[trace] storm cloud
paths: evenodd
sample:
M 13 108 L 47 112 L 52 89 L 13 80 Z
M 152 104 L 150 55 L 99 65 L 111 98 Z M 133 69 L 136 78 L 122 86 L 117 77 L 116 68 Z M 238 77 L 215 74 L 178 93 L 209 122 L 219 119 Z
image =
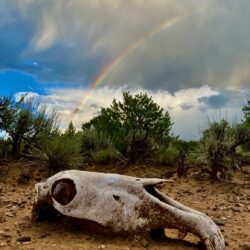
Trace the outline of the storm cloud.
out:
M 60 0 L 12 0 L 10 1 L 0 1 L 0 26 L 1 68 L 12 68 L 35 74 L 40 80 L 76 82 L 87 86 L 95 79 L 97 75 L 125 51 L 130 46 L 141 40 L 143 41 L 125 56 L 112 68 L 103 81 L 101 85 L 140 87 L 153 90 L 162 89 L 167 90 L 173 93 L 181 89 L 196 88 L 207 85 L 217 89 L 228 88 L 250 88 L 250 42 L 250 6 L 248 0 L 223 0 L 219 1 L 191 0 L 182 1 L 178 0 L 151 0 L 147 1 L 137 0 L 124 1 L 120 0 Z M 182 19 L 166 28 L 160 29 L 152 36 L 148 35 L 161 25 L 178 17 Z M 27 60 L 32 63 L 27 64 Z
M 244 106 L 244 102 L 245 103 L 247 98 L 246 95 L 248 93 L 246 93 L 242 91 L 229 90 L 226 90 L 219 92 L 216 94 L 208 96 L 203 96 L 198 98 L 198 102 L 205 105 L 206 106 L 213 109 L 228 108 L 230 108 L 234 106 Z

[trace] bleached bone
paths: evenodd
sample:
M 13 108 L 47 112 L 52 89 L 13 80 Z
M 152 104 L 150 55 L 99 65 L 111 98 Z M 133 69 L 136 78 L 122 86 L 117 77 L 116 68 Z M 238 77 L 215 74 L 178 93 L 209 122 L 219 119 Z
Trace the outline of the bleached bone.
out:
M 209 217 L 202 213 L 185 206 L 161 193 L 155 186 L 165 182 L 170 182 L 170 180 L 157 179 L 153 178 L 148 179 L 144 178 L 138 178 L 115 174 L 110 174 L 72 170 L 60 172 L 44 181 L 35 185 L 37 192 L 34 208 L 35 214 L 38 214 L 39 210 L 45 207 L 52 207 L 62 215 L 84 221 L 92 222 L 111 233 L 144 235 L 156 229 L 163 229 L 168 228 L 175 229 L 179 229 L 181 239 L 188 232 L 192 233 L 200 238 L 208 250 L 220 250 L 224 249 L 225 245 L 223 236 L 219 229 L 216 225 Z

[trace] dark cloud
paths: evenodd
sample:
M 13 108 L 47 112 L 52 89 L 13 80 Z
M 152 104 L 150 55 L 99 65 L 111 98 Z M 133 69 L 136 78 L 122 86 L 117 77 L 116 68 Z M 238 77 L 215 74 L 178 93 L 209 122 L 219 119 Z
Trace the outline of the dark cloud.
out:
M 228 107 L 228 108 L 235 105 L 235 102 L 237 102 L 239 106 L 239 104 L 241 95 L 242 94 L 236 91 L 225 91 L 215 95 L 205 96 L 198 98 L 198 102 L 202 104 L 205 104 L 205 107 L 202 108 L 204 108 L 208 107 L 214 109 L 219 109 L 223 108 Z
M 0 69 L 13 68 L 35 75 L 40 81 L 79 83 L 86 85 L 90 84 L 99 74 L 113 62 L 114 66 L 110 68 L 101 85 L 140 87 L 153 90 L 164 89 L 172 93 L 182 89 L 195 88 L 206 85 L 219 89 L 231 87 L 242 88 L 249 88 L 250 84 L 250 42 L 250 6 L 247 0 L 223 0 L 219 1 L 181 0 L 150 0 L 146 2 L 137 0 L 129 0 L 125 2 L 121 0 L 64 0 L 60 1 L 52 0 L 35 1 L 31 0 L 0 1 Z M 209 100 L 204 99 L 203 102 L 215 101 L 215 107 L 227 102 L 221 97 L 214 97 Z M 181 19 L 167 28 L 161 29 L 163 23 L 167 23 L 177 17 Z
M 208 97 L 204 97 L 198 98 L 198 101 L 201 103 L 203 103 L 212 108 L 216 108 L 215 109 L 223 107 L 228 103 L 230 99 L 226 96 L 222 94 L 218 95 L 213 95 Z
M 21 55 L 23 51 L 27 48 L 27 44 L 31 41 L 33 34 L 33 27 L 31 23 L 23 19 L 19 16 L 20 17 L 16 19 L 11 21 L 2 26 L 0 24 L 0 59 L 1 57 L 0 64 L 0 69 L 13 68 L 23 68 L 21 61 Z M 14 12 L 14 14 L 19 14 Z

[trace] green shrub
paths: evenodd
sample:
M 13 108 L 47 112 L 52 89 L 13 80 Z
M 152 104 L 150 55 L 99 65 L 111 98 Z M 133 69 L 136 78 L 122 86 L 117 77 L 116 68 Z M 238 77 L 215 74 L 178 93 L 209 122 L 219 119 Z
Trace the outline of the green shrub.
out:
M 4 159 L 8 158 L 11 154 L 11 145 L 10 141 L 2 138 L 0 138 L 0 159 Z
M 180 151 L 174 147 L 172 146 L 171 146 L 167 148 L 160 148 L 156 151 L 155 156 L 155 160 L 157 164 L 159 164 L 173 166 L 176 162 L 180 154 Z
M 189 152 L 187 155 L 186 159 L 186 163 L 187 165 L 193 167 L 191 166 L 195 166 L 199 165 L 198 166 L 202 165 L 202 164 L 204 161 L 204 157 L 202 153 L 203 152 L 196 151 L 198 152 Z
M 101 108 L 100 114 L 92 119 L 88 122 L 82 125 L 83 130 L 88 130 L 93 129 L 97 131 L 99 136 L 103 134 L 107 135 L 111 139 L 114 146 L 120 152 L 127 158 L 130 163 L 135 162 L 139 160 L 148 158 L 154 150 L 154 144 L 165 144 L 169 142 L 171 135 L 170 131 L 172 126 L 171 120 L 168 112 L 166 111 L 153 101 L 152 97 L 145 93 L 140 93 L 133 95 L 129 92 L 123 92 L 123 101 L 117 101 L 115 98 L 109 108 Z M 93 143 L 86 146 L 93 146 Z
M 77 138 L 62 135 L 58 135 L 51 138 L 47 138 L 41 147 L 34 147 L 30 150 L 29 155 L 32 159 L 40 161 L 44 163 L 51 172 L 56 172 L 62 170 L 76 167 L 80 165 L 82 161 L 82 158 L 79 152 L 80 150 L 79 144 L 76 139 Z
M 94 129 L 86 129 L 82 131 L 81 146 L 81 150 L 82 154 L 86 155 L 87 157 L 91 157 L 96 153 L 101 150 L 110 149 L 108 148 L 113 148 L 112 145 L 110 138 L 101 133 L 96 133 L 98 132 Z
M 117 150 L 110 148 L 106 149 L 102 149 L 97 152 L 93 154 L 93 158 L 96 163 L 99 164 L 107 164 L 116 162 L 118 159 L 119 154 Z
M 203 131 L 202 134 L 201 142 L 205 160 L 208 162 L 211 169 L 210 173 L 212 178 L 217 179 L 219 175 L 221 178 L 226 178 L 226 173 L 230 170 L 233 157 L 235 150 L 231 150 L 237 145 L 235 139 L 236 137 L 231 125 L 224 119 L 218 121 L 210 122 L 208 128 Z

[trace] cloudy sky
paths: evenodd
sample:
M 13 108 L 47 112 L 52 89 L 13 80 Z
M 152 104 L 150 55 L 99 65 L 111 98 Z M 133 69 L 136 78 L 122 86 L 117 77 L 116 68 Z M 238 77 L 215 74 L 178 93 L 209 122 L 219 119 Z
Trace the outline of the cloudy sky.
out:
M 101 106 L 108 106 L 114 98 L 120 99 L 123 91 L 129 90 L 133 93 L 146 92 L 153 96 L 154 100 L 166 110 L 168 110 L 174 123 L 173 132 L 185 139 L 199 139 L 199 131 L 205 124 L 208 118 L 213 119 L 226 116 L 232 121 L 242 118 L 241 108 L 250 94 L 250 5 L 249 0 L 101 0 L 0 0 L 0 95 L 14 95 L 18 97 L 21 93 L 25 92 L 58 111 L 62 118 L 62 127 L 67 125 L 71 118 L 78 129 L 85 122 L 98 113 Z M 78 108 L 78 113 L 72 114 Z

